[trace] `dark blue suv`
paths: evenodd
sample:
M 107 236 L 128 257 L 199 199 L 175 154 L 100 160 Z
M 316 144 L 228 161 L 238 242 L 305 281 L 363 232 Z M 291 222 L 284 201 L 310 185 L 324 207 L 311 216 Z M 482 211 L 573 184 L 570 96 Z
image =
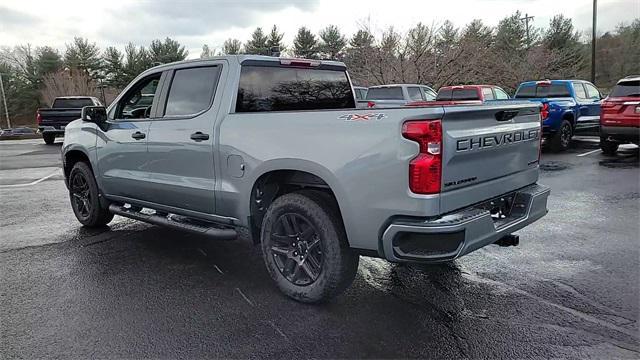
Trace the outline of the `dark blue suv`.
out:
M 582 80 L 546 80 L 544 81 L 531 81 L 520 84 L 514 98 L 540 102 L 542 107 L 541 114 L 543 121 L 543 135 L 552 151 L 563 151 L 568 148 L 573 134 L 578 130 L 599 129 L 600 102 L 602 97 L 599 91 L 592 83 Z

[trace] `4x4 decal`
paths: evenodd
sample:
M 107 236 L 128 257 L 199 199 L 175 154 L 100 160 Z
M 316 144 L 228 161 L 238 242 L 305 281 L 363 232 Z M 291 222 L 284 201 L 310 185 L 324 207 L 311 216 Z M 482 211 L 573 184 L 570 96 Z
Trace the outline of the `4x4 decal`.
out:
M 376 120 L 380 120 L 386 117 L 386 114 L 382 113 L 366 113 L 362 114 L 347 114 L 339 116 L 338 119 L 340 119 L 346 121 L 363 121 Z

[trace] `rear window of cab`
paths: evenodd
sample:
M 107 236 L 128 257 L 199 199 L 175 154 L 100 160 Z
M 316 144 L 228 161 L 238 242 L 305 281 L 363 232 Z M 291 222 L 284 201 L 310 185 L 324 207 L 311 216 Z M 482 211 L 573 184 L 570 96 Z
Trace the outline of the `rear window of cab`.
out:
M 548 98 L 571 97 L 571 94 L 567 83 L 553 83 L 551 84 L 528 84 L 520 86 L 515 94 L 515 98 Z
M 396 86 L 394 87 L 383 87 L 369 88 L 366 98 L 368 100 L 403 100 L 404 98 L 403 92 L 401 87 Z
M 236 113 L 245 112 L 291 111 L 308 110 L 337 109 L 355 108 L 355 101 L 350 82 L 345 71 L 320 69 L 249 65 L 242 65 L 235 109 Z
M 480 98 L 478 92 L 476 88 L 447 88 L 443 89 L 440 89 L 437 95 L 436 100 L 437 101 L 465 100 L 479 100 Z

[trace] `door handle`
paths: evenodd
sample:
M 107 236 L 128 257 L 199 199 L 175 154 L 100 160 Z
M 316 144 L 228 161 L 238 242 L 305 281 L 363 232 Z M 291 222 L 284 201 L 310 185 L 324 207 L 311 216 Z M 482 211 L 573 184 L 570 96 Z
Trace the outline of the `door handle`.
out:
M 131 135 L 132 138 L 138 140 L 144 139 L 146 136 L 145 134 L 138 131 Z
M 210 136 L 199 131 L 190 135 L 190 138 L 195 141 L 199 141 L 208 140 Z

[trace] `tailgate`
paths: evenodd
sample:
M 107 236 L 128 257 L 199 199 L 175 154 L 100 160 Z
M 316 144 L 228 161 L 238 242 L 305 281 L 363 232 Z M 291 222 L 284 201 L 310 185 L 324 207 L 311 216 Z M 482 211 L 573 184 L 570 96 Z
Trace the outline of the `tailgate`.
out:
M 53 109 L 39 110 L 41 117 L 41 125 L 48 125 L 67 124 L 70 122 L 80 118 L 81 116 L 81 109 L 73 108 L 67 109 Z
M 510 192 L 536 182 L 538 177 L 538 167 L 541 125 L 538 104 L 521 102 L 509 104 L 503 102 L 478 106 L 445 107 L 443 121 L 443 157 L 442 188 L 440 210 L 444 213 Z

